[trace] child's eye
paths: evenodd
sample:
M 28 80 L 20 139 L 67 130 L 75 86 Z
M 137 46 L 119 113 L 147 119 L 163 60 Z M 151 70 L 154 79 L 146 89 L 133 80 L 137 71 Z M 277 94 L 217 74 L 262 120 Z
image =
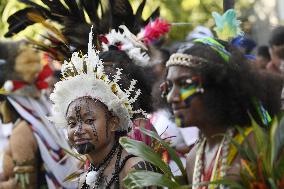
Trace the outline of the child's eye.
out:
M 76 122 L 74 121 L 68 121 L 68 125 L 71 129 L 72 128 L 76 126 Z
M 94 123 L 94 119 L 87 119 L 85 122 L 85 123 L 90 125 Z

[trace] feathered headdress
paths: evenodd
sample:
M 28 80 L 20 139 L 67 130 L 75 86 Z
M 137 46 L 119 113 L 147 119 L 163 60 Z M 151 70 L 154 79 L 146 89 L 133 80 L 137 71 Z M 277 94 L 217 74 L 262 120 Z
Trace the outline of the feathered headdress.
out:
M 239 20 L 237 20 L 236 13 L 234 9 L 229 9 L 222 15 L 216 12 L 213 12 L 212 15 L 215 21 L 216 27 L 213 29 L 216 31 L 218 38 L 222 40 L 227 41 L 237 36 L 238 35 L 243 35 L 243 33 L 240 28 L 241 21 Z
M 138 113 L 146 114 L 143 110 L 133 110 L 132 104 L 136 101 L 138 97 L 141 93 L 140 89 L 135 89 L 136 80 L 132 80 L 129 89 L 121 89 L 117 82 L 119 81 L 122 69 L 117 69 L 116 75 L 112 78 L 105 74 L 103 62 L 98 58 L 98 51 L 94 50 L 92 32 L 89 34 L 88 55 L 80 56 L 78 52 L 73 53 L 70 62 L 65 61 L 62 67 L 63 80 L 56 83 L 54 91 L 51 95 L 50 98 L 53 103 L 53 115 L 51 119 L 55 124 L 57 126 L 67 126 L 66 120 L 64 119 L 69 104 L 77 98 L 88 96 L 101 102 L 107 106 L 109 111 L 111 111 L 119 118 L 120 122 L 118 130 L 124 130 L 129 131 L 132 125 L 131 118 L 133 114 Z
M 118 49 L 126 52 L 129 57 L 138 65 L 143 66 L 147 66 L 150 60 L 148 53 L 147 54 L 148 49 L 146 45 L 155 40 L 159 39 L 163 35 L 169 31 L 171 25 L 166 21 L 158 18 L 153 22 L 151 22 L 143 29 L 141 31 L 137 36 L 130 32 L 128 28 L 124 25 L 119 26 L 122 32 L 114 30 L 114 29 L 109 33 L 101 38 L 102 43 L 103 51 L 109 51 L 110 46 L 114 46 Z
M 15 34 L 36 23 L 39 23 L 44 26 L 49 33 L 43 35 L 43 40 L 38 40 L 30 39 L 36 47 L 51 54 L 54 59 L 61 61 L 71 57 L 72 52 L 77 51 L 87 52 L 88 34 L 92 24 L 94 27 L 94 35 L 102 34 L 106 34 L 112 29 L 117 29 L 121 25 L 126 25 L 132 33 L 136 34 L 148 23 L 150 19 L 154 19 L 159 16 L 159 7 L 146 20 L 142 19 L 142 13 L 147 0 L 143 0 L 134 14 L 129 0 L 110 0 L 106 1 L 96 0 L 91 1 L 87 0 L 75 1 L 77 0 L 63 0 L 41 1 L 46 6 L 42 6 L 30 0 L 17 0 L 27 5 L 27 7 L 16 12 L 8 18 L 9 30 L 5 35 L 5 37 L 10 37 Z M 58 29 L 54 23 L 60 24 L 62 29 Z M 97 38 L 94 38 L 94 43 L 98 42 Z

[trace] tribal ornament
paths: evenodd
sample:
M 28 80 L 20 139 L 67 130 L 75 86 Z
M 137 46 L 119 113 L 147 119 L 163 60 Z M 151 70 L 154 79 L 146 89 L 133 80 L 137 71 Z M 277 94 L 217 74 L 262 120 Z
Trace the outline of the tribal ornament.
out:
M 213 29 L 216 31 L 218 38 L 223 40 L 227 41 L 238 35 L 243 35 L 243 33 L 240 28 L 241 21 L 236 19 L 238 18 L 236 16 L 236 11 L 233 9 L 229 9 L 222 15 L 219 14 L 215 12 L 212 13 L 212 15 L 216 24 L 216 27 Z
M 175 53 L 173 54 L 172 54 L 166 64 L 166 67 L 175 66 L 196 67 L 194 66 L 196 66 L 203 62 L 203 63 L 208 62 L 207 60 L 203 58 L 190 55 L 186 54 L 179 53 Z
M 128 28 L 124 25 L 120 25 L 119 28 L 124 31 L 120 32 L 112 29 L 110 33 L 100 38 L 101 39 L 103 51 L 108 51 L 110 46 L 114 46 L 118 49 L 126 52 L 130 59 L 134 60 L 134 63 L 141 66 L 145 66 L 149 65 L 150 57 L 148 54 L 148 48 L 145 46 L 158 39 L 163 35 L 170 31 L 170 25 L 167 21 L 157 18 L 153 22 L 149 22 L 148 25 L 144 28 L 136 35 L 130 32 Z
M 99 58 L 98 51 L 94 50 L 92 42 L 92 30 L 89 35 L 88 54 L 84 55 L 81 55 L 77 52 L 73 53 L 70 62 L 65 61 L 62 66 L 61 71 L 63 78 L 62 80 L 55 84 L 54 92 L 51 94 L 50 98 L 53 103 L 53 116 L 49 118 L 57 126 L 68 126 L 65 118 L 69 104 L 76 99 L 85 96 L 98 100 L 107 106 L 108 110 L 110 111 L 119 118 L 120 122 L 119 126 L 117 130 L 124 131 L 129 131 L 132 127 L 131 119 L 133 114 L 138 113 L 146 114 L 143 110 L 139 109 L 134 111 L 132 105 L 141 93 L 141 89 L 135 89 L 136 80 L 132 81 L 128 89 L 121 89 L 118 83 L 119 82 L 122 69 L 117 69 L 116 75 L 111 78 L 105 74 L 103 62 Z
M 103 51 L 108 51 L 110 46 L 115 46 L 120 50 L 125 51 L 129 57 L 130 58 L 138 65 L 146 66 L 148 63 L 150 59 L 149 55 L 147 53 L 148 49 L 147 48 L 142 41 L 138 39 L 135 35 L 131 33 L 125 25 L 122 25 L 118 27 L 124 31 L 122 33 L 113 29 L 105 37 L 106 40 L 102 40 L 102 45 Z

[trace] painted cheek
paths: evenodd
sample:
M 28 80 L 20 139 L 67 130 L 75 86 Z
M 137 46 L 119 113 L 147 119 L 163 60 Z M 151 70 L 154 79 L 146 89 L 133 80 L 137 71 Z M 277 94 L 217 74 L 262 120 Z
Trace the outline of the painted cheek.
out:
M 180 96 L 181 100 L 185 103 L 186 106 L 190 106 L 192 100 L 198 92 L 197 91 L 197 87 L 194 85 L 190 85 L 188 88 L 184 89 L 180 89 Z M 187 127 L 186 123 L 186 119 L 189 118 L 190 118 L 191 115 L 188 114 L 190 114 L 189 111 L 184 111 L 175 116 L 175 121 L 177 125 L 177 126 L 182 128 Z
M 177 98 L 180 99 L 180 95 L 178 90 L 177 92 L 176 89 L 172 88 L 169 92 L 166 97 L 168 103 L 174 103 L 172 102 L 177 100 Z
M 96 128 L 95 124 L 93 124 L 88 127 L 91 127 L 93 136 L 96 141 L 99 141 L 98 132 Z
M 67 130 L 67 134 L 69 142 L 73 145 L 74 143 L 74 137 L 75 129 L 73 128 L 68 128 Z
M 198 93 L 197 91 L 197 87 L 194 85 L 190 85 L 188 88 L 184 89 L 180 89 L 180 96 L 182 101 L 188 106 L 189 106 L 194 96 Z

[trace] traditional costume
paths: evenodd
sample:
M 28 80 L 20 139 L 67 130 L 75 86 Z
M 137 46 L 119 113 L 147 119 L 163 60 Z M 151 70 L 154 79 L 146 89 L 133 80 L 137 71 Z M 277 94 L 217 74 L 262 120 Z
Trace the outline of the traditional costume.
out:
M 74 158 L 67 155 L 63 149 L 70 150 L 70 148 L 64 137 L 63 133 L 57 131 L 46 118 L 50 112 L 50 103 L 41 93 L 41 89 L 45 89 L 48 85 L 45 81 L 46 78 L 52 75 L 52 71 L 48 65 L 42 67 L 39 53 L 25 45 L 13 50 L 17 52 L 17 57 L 12 57 L 8 54 L 7 62 L 1 67 L 6 71 L 4 84 L 1 90 L 1 96 L 6 100 L 1 103 L 1 113 L 4 122 L 13 122 L 14 127 L 10 136 L 9 143 L 4 155 L 3 165 L 5 181 L 0 183 L 0 188 L 42 188 L 40 187 L 56 188 L 60 187 L 65 188 L 76 188 L 76 183 L 64 183 L 66 173 L 71 173 L 76 170 L 78 163 Z M 9 61 L 14 58 L 14 62 Z
M 70 62 L 65 61 L 65 62 L 62 66 L 62 72 L 63 80 L 56 83 L 54 92 L 51 94 L 50 98 L 54 104 L 52 110 L 54 110 L 50 119 L 57 127 L 67 127 L 66 113 L 71 102 L 80 98 L 89 98 L 97 100 L 105 105 L 109 111 L 119 118 L 119 124 L 115 131 L 118 133 L 127 133 L 132 131 L 133 124 L 131 119 L 134 113 L 135 114 L 145 113 L 142 109 L 133 110 L 133 105 L 142 91 L 135 89 L 136 80 L 132 80 L 128 89 L 123 89 L 118 83 L 121 78 L 122 70 L 118 68 L 115 75 L 111 76 L 107 75 L 104 70 L 104 63 L 99 59 L 98 55 L 93 46 L 92 40 L 93 42 L 92 31 L 89 35 L 88 54 L 82 55 L 76 52 L 72 55 Z M 80 188 L 110 188 L 113 186 L 117 189 L 120 185 L 119 175 L 128 159 L 130 159 L 134 155 L 129 155 L 123 158 L 121 157 L 122 153 L 122 147 L 117 143 L 115 143 L 108 155 L 99 164 L 95 165 L 91 162 L 86 172 L 81 175 L 80 184 L 79 182 Z M 104 182 L 103 177 L 104 171 L 114 157 L 116 160 L 115 165 L 111 177 L 107 183 Z M 153 166 L 146 162 L 142 162 L 138 165 L 138 169 L 141 163 L 154 170 Z

